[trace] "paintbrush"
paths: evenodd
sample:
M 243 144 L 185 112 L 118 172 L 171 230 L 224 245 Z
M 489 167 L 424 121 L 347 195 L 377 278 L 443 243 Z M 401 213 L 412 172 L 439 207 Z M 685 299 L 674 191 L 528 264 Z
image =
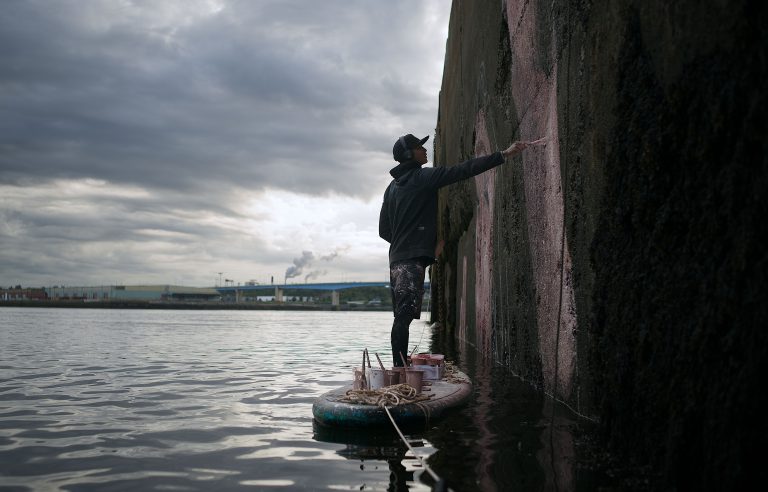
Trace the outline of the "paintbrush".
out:
M 368 366 L 368 368 L 370 368 L 372 367 L 368 351 L 367 352 L 367 348 L 365 348 L 364 351 L 365 356 L 367 360 Z
M 406 367 L 407 367 L 407 363 L 405 357 L 404 357 L 402 352 L 399 352 L 400 357 L 403 363 L 403 366 Z

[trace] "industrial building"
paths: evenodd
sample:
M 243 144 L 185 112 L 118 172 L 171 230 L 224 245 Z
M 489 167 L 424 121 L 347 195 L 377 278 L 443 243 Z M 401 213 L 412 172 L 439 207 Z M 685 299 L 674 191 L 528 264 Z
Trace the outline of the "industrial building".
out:
M 0 288 L 0 301 L 16 301 L 23 300 L 21 301 L 32 300 L 46 300 L 47 298 L 45 289 L 41 288 L 23 288 L 20 286 L 7 288 Z
M 214 301 L 221 299 L 221 294 L 213 288 L 201 288 L 171 285 L 137 285 L 133 286 L 117 285 L 110 286 L 49 287 L 45 289 L 49 299 L 59 300 L 107 301 L 112 300 L 145 301 Z

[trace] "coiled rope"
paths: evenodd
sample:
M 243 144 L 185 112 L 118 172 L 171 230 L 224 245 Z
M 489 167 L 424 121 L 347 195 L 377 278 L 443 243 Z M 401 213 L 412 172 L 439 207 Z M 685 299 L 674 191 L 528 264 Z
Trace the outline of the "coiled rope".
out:
M 337 401 L 353 404 L 384 406 L 395 406 L 405 404 L 416 403 L 422 401 L 429 400 L 432 395 L 417 394 L 417 390 L 408 384 L 398 384 L 373 390 L 361 389 L 350 389 Z
M 456 384 L 469 383 L 470 381 L 467 376 L 462 375 L 453 362 L 449 361 L 445 361 L 445 366 L 443 380 L 452 383 Z

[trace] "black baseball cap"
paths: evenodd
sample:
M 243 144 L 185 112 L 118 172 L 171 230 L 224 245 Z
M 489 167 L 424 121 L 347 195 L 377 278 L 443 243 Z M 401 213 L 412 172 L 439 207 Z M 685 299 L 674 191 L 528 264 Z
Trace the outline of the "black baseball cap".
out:
M 397 139 L 393 147 L 393 154 L 394 160 L 401 162 L 407 160 L 404 156 L 406 151 L 423 145 L 428 140 L 429 136 L 424 137 L 423 139 L 419 139 L 412 134 L 408 134 Z M 405 143 L 405 148 L 403 145 L 403 140 Z

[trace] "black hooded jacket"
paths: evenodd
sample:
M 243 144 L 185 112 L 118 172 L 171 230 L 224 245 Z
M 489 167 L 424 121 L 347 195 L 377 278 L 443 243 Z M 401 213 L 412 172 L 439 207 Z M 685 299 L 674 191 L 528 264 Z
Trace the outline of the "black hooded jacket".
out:
M 451 167 L 441 167 L 423 168 L 415 161 L 405 161 L 393 168 L 390 172 L 394 179 L 385 191 L 379 222 L 379 236 L 390 243 L 389 254 L 390 264 L 402 260 L 416 258 L 429 258 L 429 263 L 434 261 L 437 233 L 437 192 L 439 188 L 477 175 L 503 163 L 504 159 L 500 151 L 490 155 L 469 160 Z

